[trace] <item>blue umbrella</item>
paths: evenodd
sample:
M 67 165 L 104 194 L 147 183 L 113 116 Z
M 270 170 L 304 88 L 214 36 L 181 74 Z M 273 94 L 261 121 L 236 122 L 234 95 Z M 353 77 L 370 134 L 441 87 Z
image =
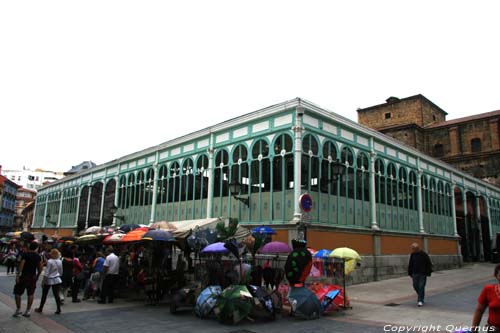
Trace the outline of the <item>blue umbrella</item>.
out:
M 262 234 L 271 235 L 276 234 L 276 231 L 270 227 L 268 226 L 259 226 L 261 227 L 256 227 L 251 230 L 252 233 Z
M 222 293 L 222 288 L 219 286 L 209 286 L 203 290 L 198 297 L 195 308 L 195 313 L 201 318 L 206 318 L 210 316 L 214 309 L 216 305 L 217 301 L 219 297 Z
M 164 241 L 162 242 L 175 242 L 176 240 L 171 233 L 165 230 L 159 229 L 157 230 L 151 230 L 145 233 L 142 237 L 143 240 Z
M 119 230 L 125 233 L 129 233 L 128 232 L 136 229 L 140 227 L 138 224 L 126 224 L 121 226 L 120 226 Z
M 313 257 L 316 258 L 325 258 L 329 256 L 331 252 L 331 250 L 325 249 L 321 249 L 316 252 Z
M 217 243 L 210 244 L 205 247 L 201 250 L 201 253 L 226 253 L 230 251 L 224 246 L 224 242 L 215 242 Z

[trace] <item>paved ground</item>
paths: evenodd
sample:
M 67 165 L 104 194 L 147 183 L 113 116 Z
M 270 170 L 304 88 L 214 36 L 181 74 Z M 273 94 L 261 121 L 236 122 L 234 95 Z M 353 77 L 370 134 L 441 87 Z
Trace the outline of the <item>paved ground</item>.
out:
M 156 332 L 160 331 L 179 332 L 236 332 L 240 333 L 261 332 L 364 332 L 413 332 L 419 330 L 423 332 L 452 332 L 456 329 L 470 324 L 477 297 L 485 283 L 496 283 L 492 276 L 494 264 L 474 264 L 455 270 L 437 272 L 429 279 L 425 307 L 416 308 L 416 296 L 411 288 L 410 277 L 405 277 L 347 287 L 347 293 L 351 299 L 352 309 L 327 315 L 318 320 L 308 321 L 284 316 L 274 321 L 261 318 L 252 323 L 247 321 L 235 326 L 222 325 L 215 321 L 197 319 L 189 308 L 177 315 L 170 315 L 167 303 L 157 306 L 148 306 L 141 302 L 130 302 L 124 299 L 119 299 L 112 305 L 102 305 L 95 302 L 69 303 L 63 306 L 63 314 L 54 316 L 55 305 L 51 295 L 42 315 L 33 313 L 30 318 L 11 318 L 15 307 L 12 292 L 14 277 L 5 275 L 5 267 L 0 275 L 0 332 L 118 332 L 123 331 Z M 39 303 L 40 291 L 38 287 L 36 295 L 35 306 Z M 23 306 L 27 302 L 23 296 Z

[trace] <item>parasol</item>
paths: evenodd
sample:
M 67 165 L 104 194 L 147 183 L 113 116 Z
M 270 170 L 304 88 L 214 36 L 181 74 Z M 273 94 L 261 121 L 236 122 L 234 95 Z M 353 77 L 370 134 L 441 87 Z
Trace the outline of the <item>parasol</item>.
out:
M 252 229 L 251 230 L 252 234 L 257 233 L 257 234 L 272 235 L 276 234 L 276 231 L 272 228 L 268 226 L 259 226 L 261 227 L 256 227 Z
M 122 242 L 126 242 L 141 241 L 144 234 L 146 234 L 146 231 L 141 228 L 137 228 L 137 229 L 131 231 L 126 234 L 125 235 L 121 240 Z
M 75 243 L 82 245 L 86 245 L 95 244 L 99 243 L 103 238 L 102 236 L 99 236 L 95 234 L 88 234 L 78 237 L 75 241 Z
M 330 257 L 339 258 L 344 259 L 345 263 L 345 268 L 344 270 L 346 275 L 350 274 L 356 267 L 357 263 L 362 260 L 358 253 L 354 250 L 346 247 L 342 247 L 340 248 L 334 249 L 329 256 Z
M 302 316 L 308 319 L 318 319 L 320 315 L 321 311 L 321 304 L 317 297 L 311 291 L 304 287 L 290 287 L 288 298 L 291 306 L 291 316 L 297 315 Z
M 320 249 L 322 250 L 318 250 L 313 256 L 313 258 L 326 258 L 330 255 L 332 251 L 327 249 Z
M 126 224 L 121 226 L 120 225 L 119 230 L 122 232 L 127 233 L 135 229 L 139 228 L 141 227 L 137 224 Z
M 149 240 L 167 242 L 175 242 L 176 240 L 171 233 L 165 230 L 157 229 L 159 230 L 151 230 L 146 232 L 142 237 L 143 240 Z
M 101 232 L 102 228 L 98 226 L 94 226 L 87 228 L 84 233 L 85 234 L 97 234 Z
M 214 311 L 219 321 L 223 323 L 229 323 L 236 324 L 248 316 L 252 311 L 254 303 L 253 297 L 245 285 L 232 285 L 222 291 Z
M 217 243 L 210 244 L 204 247 L 201 251 L 201 253 L 226 253 L 230 251 L 224 246 L 224 242 L 215 242 Z
M 108 244 L 120 243 L 125 235 L 126 234 L 122 234 L 116 233 L 118 234 L 113 234 L 105 237 L 103 241 L 103 244 L 110 245 Z
M 217 301 L 219 297 L 222 293 L 222 288 L 219 286 L 209 286 L 203 290 L 198 297 L 195 308 L 195 313 L 201 318 L 208 318 L 212 313 L 216 305 Z
M 262 254 L 287 253 L 290 253 L 292 250 L 289 245 L 283 242 L 278 241 L 274 241 L 266 244 L 258 251 Z

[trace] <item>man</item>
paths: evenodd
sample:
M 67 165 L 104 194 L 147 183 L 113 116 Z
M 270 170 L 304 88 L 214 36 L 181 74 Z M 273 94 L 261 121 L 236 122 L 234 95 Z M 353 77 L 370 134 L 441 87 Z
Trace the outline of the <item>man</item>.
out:
M 412 277 L 413 283 L 413 287 L 417 294 L 418 298 L 417 306 L 421 308 L 424 304 L 425 290 L 426 281 L 427 277 L 431 275 L 432 271 L 432 263 L 427 253 L 421 250 L 416 242 L 411 245 L 411 250 L 412 252 L 410 256 L 408 268 L 408 275 Z
M 29 251 L 22 254 L 21 261 L 19 265 L 19 270 L 16 277 L 16 283 L 14 288 L 14 292 L 16 305 L 16 310 L 13 317 L 18 317 L 21 313 L 21 297 L 25 289 L 27 290 L 27 297 L 28 297 L 26 310 L 22 315 L 25 317 L 30 317 L 32 302 L 33 304 L 34 292 L 36 288 L 36 283 L 41 272 L 42 272 L 43 266 L 41 258 L 37 251 L 39 245 L 35 242 L 31 242 L 29 245 Z
M 108 303 L 113 303 L 114 291 L 116 287 L 119 282 L 119 258 L 115 255 L 112 247 L 108 247 L 106 251 L 106 257 L 103 265 L 104 269 L 105 279 L 104 277 L 103 285 L 101 290 L 100 299 L 97 303 L 104 304 L 108 301 Z

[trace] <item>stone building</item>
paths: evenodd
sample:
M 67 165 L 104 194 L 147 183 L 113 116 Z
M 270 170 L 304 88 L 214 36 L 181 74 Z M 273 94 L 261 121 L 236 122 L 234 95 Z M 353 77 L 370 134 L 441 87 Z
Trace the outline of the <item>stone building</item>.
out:
M 500 134 L 499 130 L 500 110 L 475 115 L 446 121 L 447 113 L 421 94 L 401 99 L 394 97 L 387 98 L 386 103 L 358 110 L 358 122 L 392 137 L 429 155 L 450 164 L 456 168 L 483 180 L 500 186 L 500 171 L 497 166 L 500 162 Z

